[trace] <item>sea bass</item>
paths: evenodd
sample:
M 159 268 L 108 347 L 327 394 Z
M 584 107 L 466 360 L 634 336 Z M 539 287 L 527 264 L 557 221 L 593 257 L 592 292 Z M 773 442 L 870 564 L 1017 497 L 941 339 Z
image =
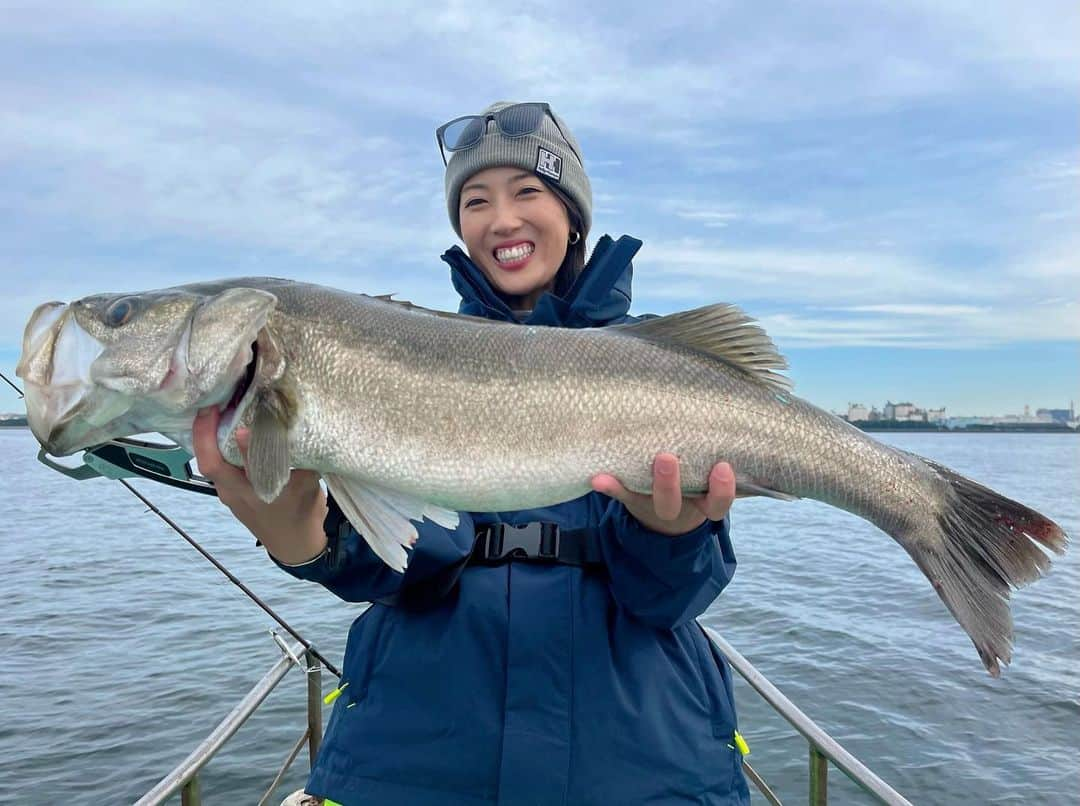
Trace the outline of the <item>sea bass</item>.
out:
M 240 278 L 133 294 L 105 294 L 37 307 L 26 327 L 17 375 L 24 380 L 28 420 L 35 436 L 50 453 L 62 456 L 122 435 L 160 431 L 190 449 L 193 418 L 201 407 L 218 406 L 223 413 L 217 439 L 227 460 L 240 465 L 234 430 L 242 424 L 251 430 L 246 469 L 260 498 L 273 501 L 295 467 L 318 471 L 351 523 L 390 566 L 403 570 L 421 517 L 454 528 L 460 511 L 503 511 L 547 506 L 586 494 L 594 474 L 611 473 L 634 491 L 649 492 L 653 457 L 664 450 L 679 456 L 685 494 L 703 493 L 711 466 L 722 459 L 733 464 L 739 495 L 816 499 L 867 519 L 903 545 L 973 642 L 986 668 L 996 677 L 1011 655 L 1010 588 L 1032 581 L 1049 569 L 1049 552 L 1063 553 L 1068 537 L 1051 519 L 929 460 L 886 445 L 790 393 L 782 358 L 764 331 L 734 305 L 718 304 L 630 324 L 591 329 L 566 329 L 513 324 L 427 310 L 407 303 L 272 278 Z

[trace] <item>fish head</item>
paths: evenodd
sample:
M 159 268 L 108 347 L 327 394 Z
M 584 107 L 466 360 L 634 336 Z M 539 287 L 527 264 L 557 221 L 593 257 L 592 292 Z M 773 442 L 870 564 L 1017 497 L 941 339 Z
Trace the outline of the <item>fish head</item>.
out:
M 255 358 L 255 343 L 277 301 L 273 294 L 260 290 L 207 284 L 132 294 L 97 294 L 71 303 L 48 302 L 35 309 L 24 331 L 23 352 L 15 374 L 24 380 L 28 422 L 34 434 L 48 452 L 60 457 L 116 437 L 149 431 L 176 434 L 189 432 L 197 410 L 208 405 L 240 404 L 247 386 L 243 382 Z

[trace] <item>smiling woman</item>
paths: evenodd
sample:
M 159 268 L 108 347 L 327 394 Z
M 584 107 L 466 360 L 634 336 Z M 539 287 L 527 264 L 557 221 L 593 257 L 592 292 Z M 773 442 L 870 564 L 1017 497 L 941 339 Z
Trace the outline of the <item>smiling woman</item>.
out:
M 726 462 L 711 468 L 705 493 L 683 497 L 678 457 L 655 446 L 651 488 L 631 493 L 611 474 L 593 475 L 588 495 L 532 510 L 523 499 L 509 512 L 457 512 L 455 526 L 423 520 L 403 573 L 389 568 L 368 546 L 370 526 L 353 502 L 325 497 L 314 472 L 295 470 L 278 499 L 263 504 L 244 472 L 223 462 L 215 438 L 218 414 L 212 410 L 195 423 L 194 442 L 200 469 L 216 483 L 219 496 L 289 574 L 321 584 L 345 600 L 374 602 L 350 629 L 339 695 L 306 791 L 331 803 L 488 804 L 748 804 L 729 669 L 695 621 L 729 581 L 736 565 L 725 516 L 734 498 L 735 474 Z M 601 238 L 586 266 L 584 256 L 592 209 L 592 189 L 570 130 L 547 104 L 497 104 L 439 127 L 439 144 L 448 159 L 445 182 L 449 219 L 468 251 L 455 247 L 443 254 L 462 299 L 459 312 L 531 327 L 595 328 L 629 322 L 631 260 L 641 244 L 632 238 Z M 522 433 L 535 442 L 543 432 L 525 422 Z M 446 428 L 483 427 L 483 423 L 458 423 L 450 416 Z

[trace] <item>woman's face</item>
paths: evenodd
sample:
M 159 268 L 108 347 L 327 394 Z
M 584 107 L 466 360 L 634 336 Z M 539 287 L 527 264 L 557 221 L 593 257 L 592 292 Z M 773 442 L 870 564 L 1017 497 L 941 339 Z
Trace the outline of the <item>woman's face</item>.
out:
M 501 167 L 480 171 L 467 180 L 462 189 L 459 209 L 462 234 L 469 255 L 499 292 L 511 299 L 512 307 L 530 311 L 543 292 L 550 289 L 567 252 L 570 225 L 566 208 L 558 197 L 534 174 L 512 167 Z

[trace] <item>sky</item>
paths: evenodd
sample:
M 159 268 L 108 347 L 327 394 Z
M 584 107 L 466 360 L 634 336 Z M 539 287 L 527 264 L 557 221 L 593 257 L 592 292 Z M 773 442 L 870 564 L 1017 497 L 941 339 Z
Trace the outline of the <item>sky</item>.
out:
M 445 212 L 442 163 L 433 134 L 437 125 L 498 100 L 549 101 L 581 142 L 594 193 L 593 243 L 601 233 L 632 234 L 646 242 L 635 261 L 635 312 L 667 313 L 712 302 L 736 302 L 763 325 L 790 363 L 796 394 L 830 410 L 902 400 L 960 415 L 992 415 L 1080 404 L 1080 9 L 1076 1 L 1019 3 L 952 0 L 644 4 L 474 1 L 271 3 L 219 8 L 203 3 L 0 3 L 0 273 L 0 371 L 12 377 L 26 320 L 36 304 L 108 291 L 137 291 L 215 278 L 264 273 L 372 294 L 390 293 L 436 309 L 457 308 L 441 252 L 456 242 Z M 0 411 L 22 411 L 16 394 L 0 388 Z

